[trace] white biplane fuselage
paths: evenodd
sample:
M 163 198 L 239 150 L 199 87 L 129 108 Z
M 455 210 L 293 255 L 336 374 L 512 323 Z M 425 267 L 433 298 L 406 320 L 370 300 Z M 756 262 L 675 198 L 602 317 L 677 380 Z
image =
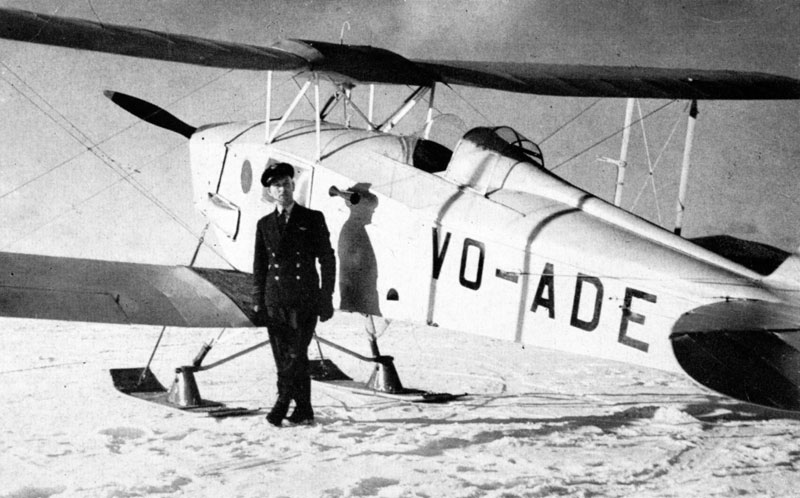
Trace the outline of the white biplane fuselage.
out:
M 776 301 L 780 298 L 760 283 L 764 277 L 589 194 L 546 171 L 532 160 L 526 162 L 524 151 L 504 143 L 488 128 L 469 132 L 456 147 L 449 163 L 439 165 L 433 175 L 413 164 L 418 139 L 323 124 L 320 133 L 321 161 L 316 165 L 316 133 L 313 121 L 288 122 L 274 142 L 266 146 L 263 122 L 211 126 L 197 130 L 190 144 L 196 205 L 210 218 L 227 259 L 239 270 L 251 271 L 256 220 L 273 209 L 258 180 L 269 161 L 285 161 L 295 166 L 298 201 L 325 214 L 338 260 L 338 304 L 341 309 L 397 319 L 416 321 L 522 343 L 580 353 L 680 372 L 669 337 L 681 315 L 706 304 L 730 299 Z M 360 193 L 361 200 L 355 204 L 329 193 L 331 187 Z

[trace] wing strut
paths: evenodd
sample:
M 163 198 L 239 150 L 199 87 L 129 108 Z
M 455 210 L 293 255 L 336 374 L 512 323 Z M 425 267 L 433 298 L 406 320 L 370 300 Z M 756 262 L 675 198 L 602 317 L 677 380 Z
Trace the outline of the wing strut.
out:
M 267 71 L 267 75 L 265 113 L 265 143 L 270 143 L 270 135 L 271 113 L 272 89 L 272 79 L 273 71 Z
M 619 159 L 615 159 L 607 157 L 598 158 L 599 161 L 609 163 L 617 167 L 617 178 L 615 186 L 614 205 L 620 208 L 621 204 L 627 163 L 627 158 L 630 140 L 630 134 L 632 123 L 633 108 L 636 99 L 632 98 L 627 99 L 625 118 L 623 130 L 623 135 Z
M 429 105 L 427 113 L 426 118 L 424 133 L 424 139 L 428 140 L 430 135 L 430 131 L 433 123 L 433 117 L 435 89 L 435 83 L 431 87 L 430 92 Z
M 281 118 L 274 129 L 269 132 L 266 142 L 268 144 L 272 143 L 282 127 L 295 109 L 313 82 L 309 80 L 304 83 L 304 84 Z
M 370 83 L 369 101 L 368 106 L 368 115 L 367 122 L 371 125 L 373 120 L 374 110 L 374 97 L 375 85 Z
M 674 230 L 674 234 L 681 235 L 684 213 L 686 208 L 685 201 L 688 188 L 688 177 L 695 126 L 699 112 L 697 101 L 692 99 L 690 109 L 684 147 L 678 196 L 676 207 L 676 218 Z M 621 205 L 630 139 L 630 130 L 633 123 L 632 119 L 633 107 L 636 99 L 630 97 L 627 101 L 623 134 L 619 159 L 602 157 L 597 160 L 612 164 L 617 167 L 617 178 L 615 186 L 614 205 L 619 207 Z
M 430 92 L 424 130 L 424 138 L 428 139 L 433 122 L 435 84 L 417 87 L 391 115 L 380 125 L 375 124 L 372 119 L 373 112 L 374 86 L 370 85 L 368 116 L 352 101 L 351 92 L 353 85 L 349 83 L 340 83 L 335 94 L 327 100 L 324 106 L 320 106 L 320 76 L 316 71 L 302 86 L 274 128 L 271 125 L 272 71 L 268 71 L 265 111 L 265 142 L 268 146 L 274 141 L 280 131 L 312 84 L 314 85 L 314 100 L 312 104 L 315 114 L 316 152 L 315 159 L 318 163 L 321 159 L 321 124 L 339 101 L 343 101 L 346 123 L 349 128 L 350 122 L 348 112 L 351 107 L 367 124 L 367 129 L 374 131 L 387 132 L 399 124 L 417 103 L 421 100 Z
M 688 185 L 688 176 L 692 146 L 694 134 L 694 129 L 698 113 L 698 109 L 697 100 L 692 100 L 687 127 L 679 188 L 678 198 L 676 208 L 676 219 L 674 231 L 675 235 L 681 235 L 683 220 L 683 216 L 685 209 L 685 201 Z
M 406 115 L 432 88 L 432 86 L 420 86 L 407 98 L 402 106 L 389 118 L 379 127 L 380 131 L 384 132 L 388 132 L 402 120 Z
M 316 151 L 315 162 L 318 164 L 321 158 L 321 119 L 319 111 L 320 107 L 319 82 L 319 77 L 316 72 L 314 75 L 314 82 L 315 98 L 314 102 L 315 116 Z
M 625 121 L 622 141 L 619 161 L 616 163 L 618 167 L 618 171 L 614 202 L 614 206 L 620 206 L 622 198 L 622 191 L 624 183 L 625 172 L 627 164 L 627 157 L 630 139 L 633 109 L 635 100 L 634 98 L 628 98 L 626 106 Z

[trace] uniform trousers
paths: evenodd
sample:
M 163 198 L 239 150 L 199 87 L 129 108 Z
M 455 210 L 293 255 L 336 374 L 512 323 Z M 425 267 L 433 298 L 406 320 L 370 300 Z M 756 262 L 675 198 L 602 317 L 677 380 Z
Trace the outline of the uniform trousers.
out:
M 313 416 L 310 397 L 311 391 L 311 382 L 309 370 L 308 348 L 313 336 L 318 317 L 316 313 L 300 309 L 284 307 L 267 306 L 267 325 L 270 342 L 276 365 L 277 377 L 278 398 L 276 405 L 288 406 L 291 400 L 295 400 L 297 410 L 304 414 Z

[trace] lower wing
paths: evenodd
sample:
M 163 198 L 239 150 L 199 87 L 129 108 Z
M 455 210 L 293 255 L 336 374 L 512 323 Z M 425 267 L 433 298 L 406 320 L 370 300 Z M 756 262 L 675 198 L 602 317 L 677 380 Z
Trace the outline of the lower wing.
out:
M 187 267 L 150 265 L 0 252 L 0 316 L 122 324 L 138 324 L 192 327 L 246 327 L 254 325 L 247 314 L 249 309 L 249 274 L 219 270 L 195 270 Z

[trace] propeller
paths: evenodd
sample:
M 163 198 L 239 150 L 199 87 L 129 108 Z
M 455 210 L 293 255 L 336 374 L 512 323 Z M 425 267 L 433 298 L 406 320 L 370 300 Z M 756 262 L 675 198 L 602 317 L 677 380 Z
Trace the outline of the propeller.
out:
M 197 128 L 187 124 L 165 110 L 155 105 L 135 97 L 117 92 L 107 90 L 103 92 L 105 96 L 125 110 L 144 121 L 154 125 L 177 133 L 187 138 L 191 138 Z

